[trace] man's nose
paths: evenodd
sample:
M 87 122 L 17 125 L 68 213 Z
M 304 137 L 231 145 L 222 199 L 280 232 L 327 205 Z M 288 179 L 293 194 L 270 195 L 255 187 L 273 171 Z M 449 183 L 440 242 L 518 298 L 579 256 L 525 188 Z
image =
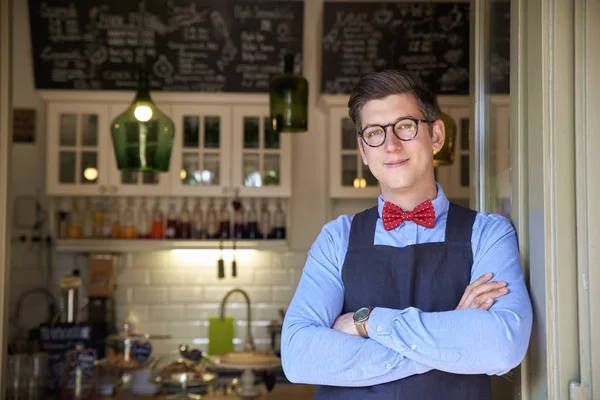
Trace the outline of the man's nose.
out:
M 404 144 L 402 140 L 401 140 L 395 135 L 393 131 L 393 127 L 389 126 L 387 127 L 386 128 L 386 136 L 384 146 L 387 152 L 388 151 L 394 151 L 402 148 Z

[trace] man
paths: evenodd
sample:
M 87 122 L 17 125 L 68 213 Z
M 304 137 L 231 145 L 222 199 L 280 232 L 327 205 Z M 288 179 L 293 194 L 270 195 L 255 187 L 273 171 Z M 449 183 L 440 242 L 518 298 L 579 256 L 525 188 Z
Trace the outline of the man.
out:
M 443 147 L 445 132 L 443 122 L 437 118 L 439 109 L 435 96 L 418 80 L 400 70 L 390 70 L 364 76 L 354 89 L 348 104 L 350 117 L 356 123 L 361 157 L 379 182 L 382 193 L 377 206 L 353 216 L 343 215 L 325 225 L 311 249 L 298 287 L 285 318 L 281 343 L 283 368 L 290 382 L 318 384 L 316 399 L 375 399 L 462 400 L 491 398 L 489 375 L 506 373 L 520 363 L 526 352 L 531 331 L 532 311 L 521 268 L 515 231 L 509 221 L 502 216 L 470 210 L 450 203 L 434 178 L 433 153 Z

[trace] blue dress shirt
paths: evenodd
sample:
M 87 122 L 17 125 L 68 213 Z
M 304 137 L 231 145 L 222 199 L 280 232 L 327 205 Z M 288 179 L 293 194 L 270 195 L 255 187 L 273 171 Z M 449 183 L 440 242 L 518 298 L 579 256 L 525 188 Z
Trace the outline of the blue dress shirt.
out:
M 509 293 L 497 299 L 490 310 L 470 309 L 441 312 L 423 312 L 413 307 L 400 310 L 377 307 L 372 311 L 369 321 L 369 338 L 350 335 L 331 329 L 343 306 L 344 290 L 341 271 L 347 249 L 352 216 L 343 215 L 325 225 L 310 249 L 300 282 L 285 317 L 281 341 L 282 361 L 285 374 L 291 382 L 336 386 L 369 386 L 393 381 L 434 369 L 461 374 L 504 374 L 519 364 L 526 353 L 532 327 L 532 310 L 521 267 L 516 234 L 510 222 L 500 215 L 479 212 L 474 222 L 472 236 L 473 263 L 470 282 L 488 272 L 494 273 L 493 280 L 506 281 Z M 379 216 L 375 232 L 374 244 L 402 247 L 413 244 L 444 241 L 449 202 L 438 184 L 438 194 L 432 202 L 436 213 L 434 228 L 426 228 L 411 222 L 405 222 L 393 230 L 386 231 L 380 219 L 384 201 L 381 195 L 378 200 Z

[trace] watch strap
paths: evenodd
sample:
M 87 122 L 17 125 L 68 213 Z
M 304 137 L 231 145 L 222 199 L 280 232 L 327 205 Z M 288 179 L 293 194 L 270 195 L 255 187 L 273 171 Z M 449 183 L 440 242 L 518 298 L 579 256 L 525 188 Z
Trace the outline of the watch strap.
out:
M 357 330 L 360 336 L 367 338 L 369 337 L 368 334 L 365 323 L 366 321 L 362 322 L 360 322 L 355 324 Z

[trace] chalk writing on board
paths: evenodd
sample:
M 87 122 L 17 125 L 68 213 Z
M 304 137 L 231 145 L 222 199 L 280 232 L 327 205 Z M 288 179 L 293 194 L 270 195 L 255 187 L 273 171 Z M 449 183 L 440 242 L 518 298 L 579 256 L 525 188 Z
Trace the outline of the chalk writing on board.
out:
M 267 90 L 269 79 L 283 70 L 283 55 L 289 51 L 296 56 L 296 71 L 300 72 L 302 61 L 303 23 L 304 2 L 297 0 L 288 1 L 266 0 L 180 0 L 146 1 L 144 8 L 141 1 L 103 0 L 91 0 L 84 2 L 69 0 L 29 0 L 31 31 L 36 83 L 36 87 L 42 89 L 132 89 L 136 88 L 140 62 L 144 61 L 146 68 L 151 74 L 151 87 L 155 90 L 184 91 L 224 91 L 263 92 Z
M 322 92 L 334 94 L 339 93 L 349 93 L 360 78 L 365 74 L 390 68 L 400 68 L 408 70 L 422 78 L 432 90 L 440 94 L 469 94 L 469 3 L 384 3 L 328 2 L 324 4 L 322 54 Z

